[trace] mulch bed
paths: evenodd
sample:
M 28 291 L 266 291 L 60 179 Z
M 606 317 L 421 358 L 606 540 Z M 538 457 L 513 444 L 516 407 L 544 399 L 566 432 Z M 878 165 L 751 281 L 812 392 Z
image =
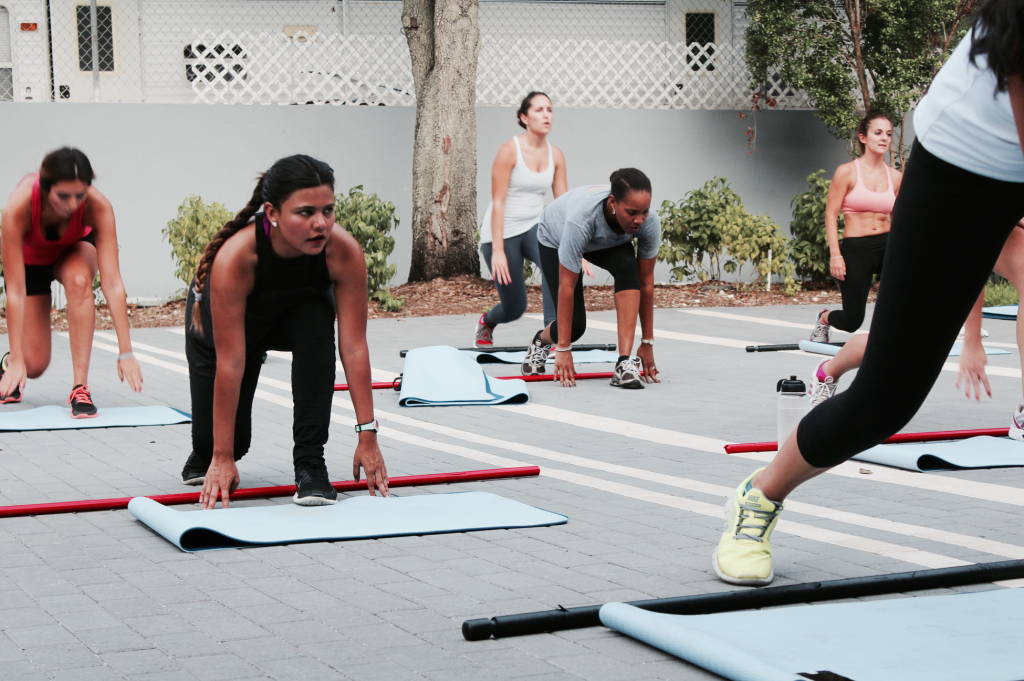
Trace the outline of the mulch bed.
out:
M 480 314 L 499 302 L 492 281 L 478 277 L 462 276 L 454 278 L 404 284 L 392 289 L 393 295 L 406 300 L 403 310 L 393 313 L 379 310 L 374 302 L 367 306 L 370 319 Z M 805 291 L 791 297 L 784 296 L 780 290 L 751 290 L 724 282 L 706 282 L 701 284 L 655 285 L 655 308 L 695 307 L 738 307 L 817 304 L 835 306 L 842 303 L 836 284 L 818 288 L 805 284 Z M 183 326 L 185 322 L 185 302 L 180 300 L 153 307 L 129 306 L 129 320 L 131 328 L 146 328 Z M 588 286 L 586 290 L 586 306 L 589 311 L 614 310 L 614 290 L 612 286 Z M 530 285 L 528 289 L 528 313 L 542 313 L 541 285 Z M 67 320 L 65 311 L 54 310 L 51 314 L 51 328 L 55 331 L 67 331 Z M 113 328 L 107 308 L 103 305 L 97 308 L 97 329 L 108 330 Z M 7 332 L 6 319 L 0 315 L 0 335 Z M 877 289 L 877 283 L 868 301 L 874 302 Z

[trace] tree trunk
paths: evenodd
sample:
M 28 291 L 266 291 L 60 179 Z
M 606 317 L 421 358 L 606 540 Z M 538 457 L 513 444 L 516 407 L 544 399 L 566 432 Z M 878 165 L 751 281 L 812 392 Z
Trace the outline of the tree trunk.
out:
M 409 280 L 416 281 L 466 274 L 479 274 L 479 262 L 474 234 L 477 226 L 475 89 L 479 48 L 478 0 L 403 0 L 402 23 L 410 51 L 417 107 L 413 162 L 413 247 Z

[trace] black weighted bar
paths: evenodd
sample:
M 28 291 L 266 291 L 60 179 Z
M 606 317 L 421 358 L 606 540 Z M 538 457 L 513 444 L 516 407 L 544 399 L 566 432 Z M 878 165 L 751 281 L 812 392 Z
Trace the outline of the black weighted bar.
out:
M 746 352 L 750 353 L 757 352 L 787 351 L 800 349 L 798 344 L 780 344 L 778 345 L 754 345 L 746 346 Z M 845 345 L 845 342 L 837 342 L 827 344 L 836 347 L 841 347 Z
M 528 346 L 511 346 L 507 347 L 477 348 L 459 348 L 460 351 L 468 351 L 484 353 L 509 352 L 524 352 L 528 350 Z M 574 351 L 586 351 L 593 350 L 614 351 L 618 348 L 616 344 L 584 344 L 572 346 Z M 409 350 L 400 350 L 400 357 L 405 358 Z
M 1024 578 L 1024 560 L 1006 561 L 974 564 L 966 566 L 917 571 L 729 592 L 637 601 L 627 604 L 652 612 L 681 615 L 700 615 L 877 595 L 958 586 Z M 463 637 L 469 641 L 485 640 L 491 637 L 500 638 L 599 626 L 599 605 L 509 615 L 465 621 L 462 626 Z

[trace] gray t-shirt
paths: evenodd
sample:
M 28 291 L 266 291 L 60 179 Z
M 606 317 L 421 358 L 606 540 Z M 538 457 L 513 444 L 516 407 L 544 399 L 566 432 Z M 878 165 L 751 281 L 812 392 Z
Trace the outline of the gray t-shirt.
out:
M 657 256 L 660 242 L 660 220 L 657 214 L 652 210 L 636 234 L 617 234 L 608 225 L 603 212 L 603 203 L 610 193 L 610 185 L 592 185 L 575 188 L 557 198 L 544 209 L 539 222 L 538 241 L 545 246 L 558 249 L 560 263 L 569 270 L 579 274 L 585 253 L 615 247 L 638 239 L 637 259 L 649 259 Z

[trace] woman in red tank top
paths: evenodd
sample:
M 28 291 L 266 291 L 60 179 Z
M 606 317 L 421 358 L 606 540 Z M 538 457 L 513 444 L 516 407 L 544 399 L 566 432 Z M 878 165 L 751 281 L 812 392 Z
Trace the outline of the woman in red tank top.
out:
M 19 183 L 6 204 L 0 242 L 7 301 L 6 310 L 10 351 L 0 359 L 0 403 L 20 402 L 27 378 L 39 378 L 48 366 L 51 358 L 50 287 L 54 279 L 63 285 L 67 299 L 67 312 L 74 377 L 69 402 L 72 418 L 90 418 L 98 415 L 87 384 L 95 322 L 95 302 L 92 284 L 98 269 L 119 345 L 118 376 L 135 391 L 141 391 L 142 379 L 140 368 L 132 353 L 125 292 L 119 269 L 116 231 L 112 205 L 92 184 L 94 174 L 87 156 L 77 149 L 65 147 L 46 155 L 37 174 L 28 175 Z

